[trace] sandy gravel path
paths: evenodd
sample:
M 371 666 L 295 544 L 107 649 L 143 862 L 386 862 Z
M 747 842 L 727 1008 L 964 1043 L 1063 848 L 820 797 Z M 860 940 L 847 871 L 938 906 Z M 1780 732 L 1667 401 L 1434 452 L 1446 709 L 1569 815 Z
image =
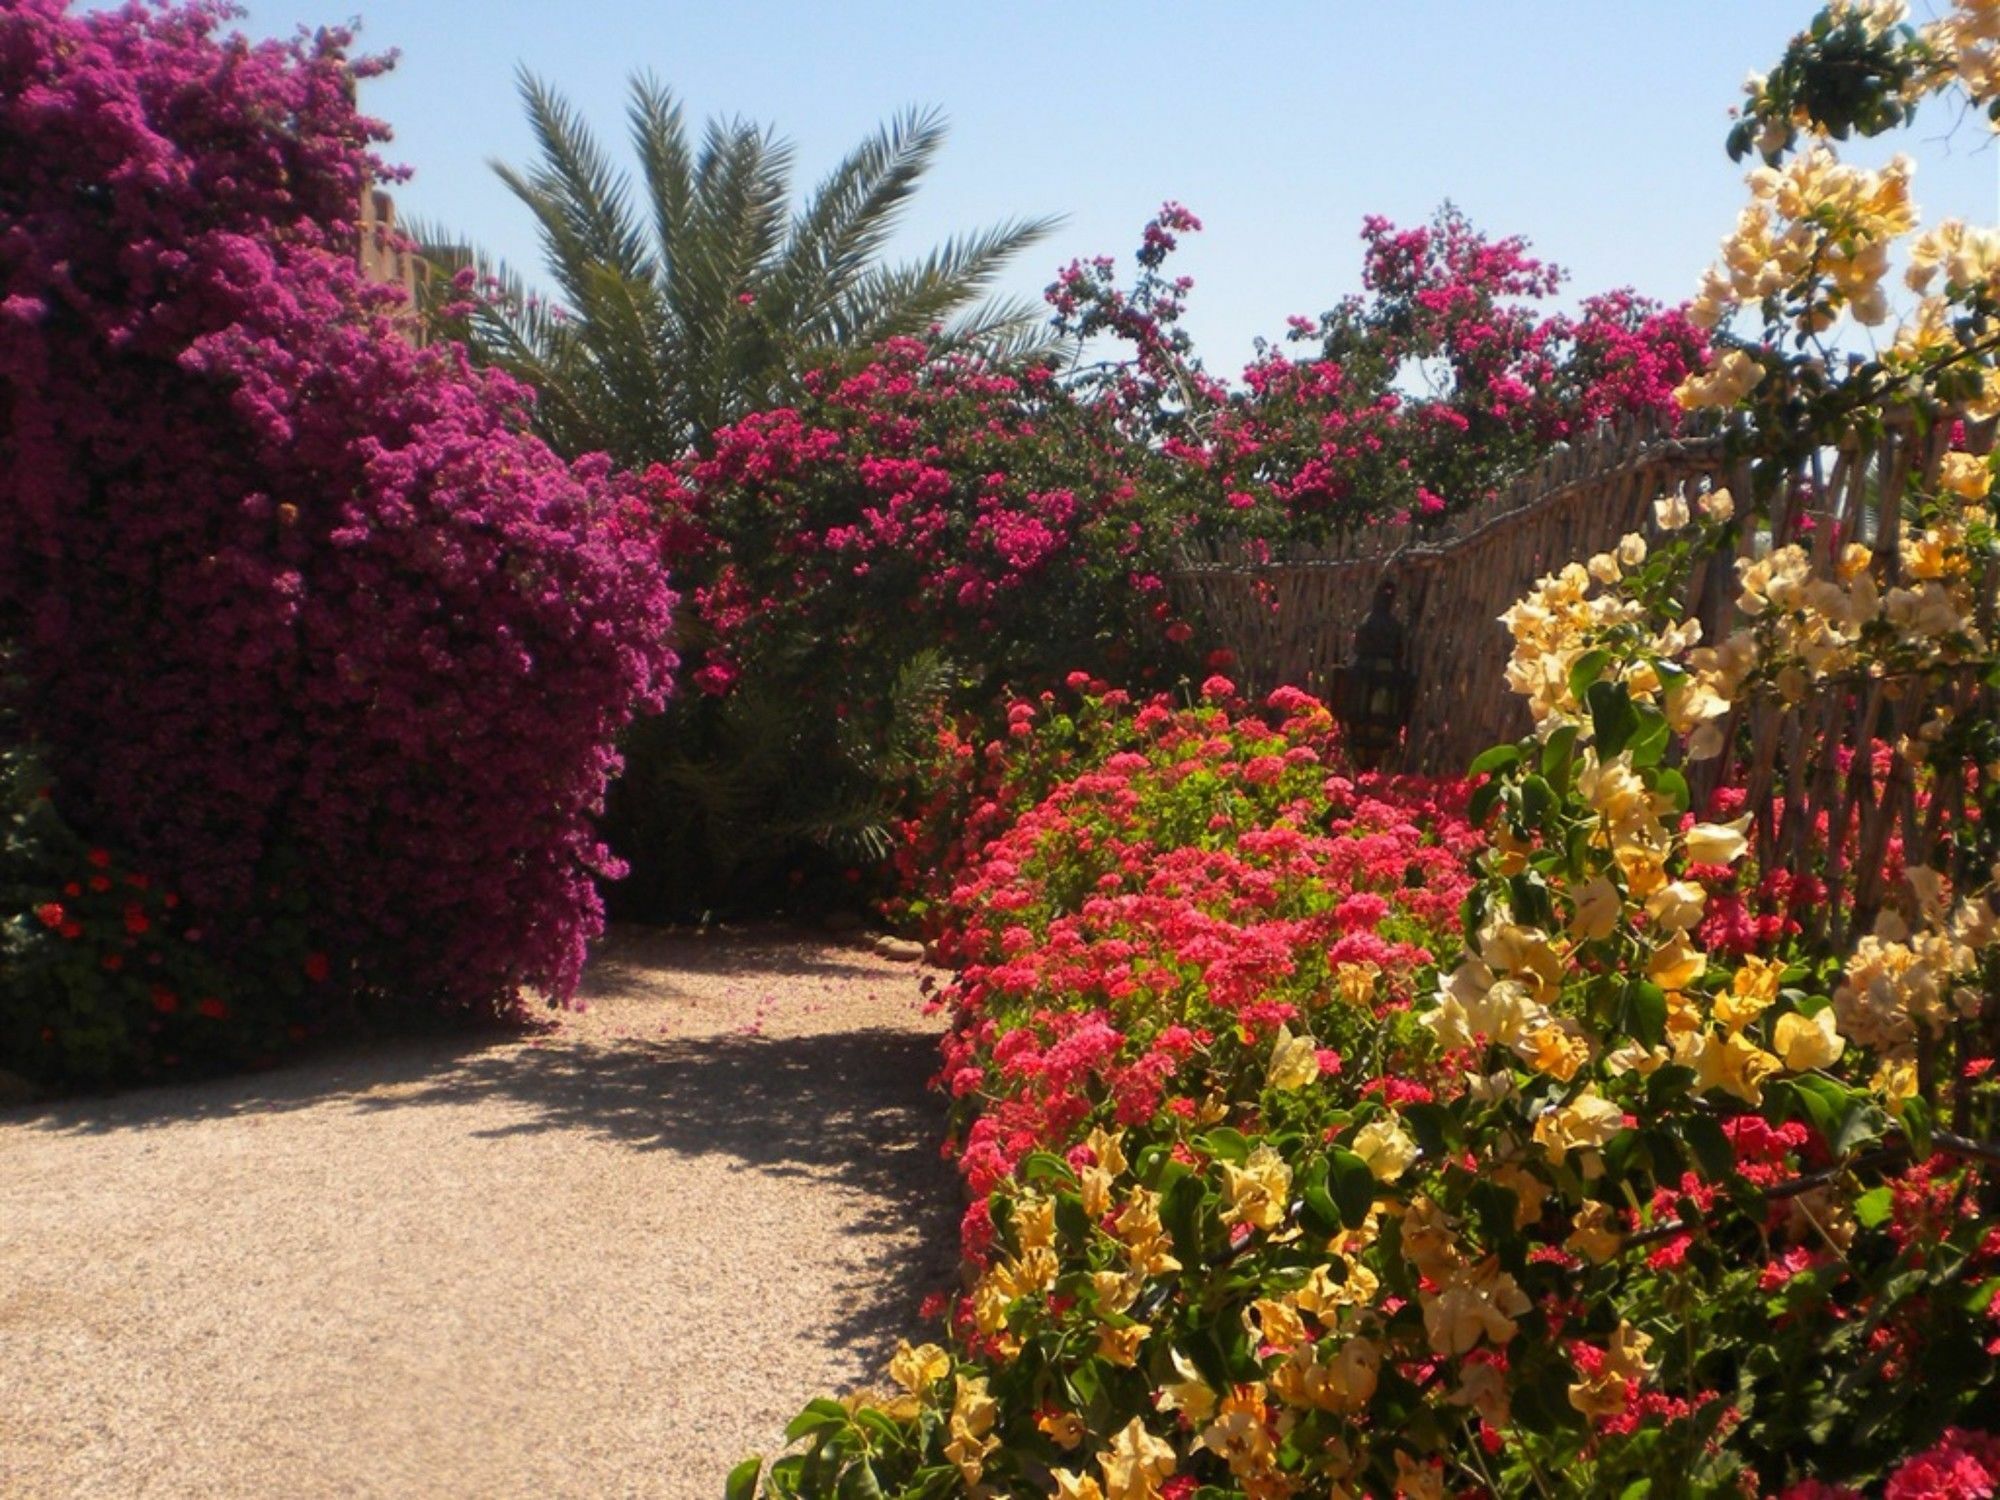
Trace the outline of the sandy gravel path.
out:
M 942 1108 L 926 1091 L 937 1025 L 918 1014 L 916 968 L 811 937 L 626 933 L 609 942 L 589 976 L 592 1010 L 544 1039 L 399 1041 L 260 1076 L 50 1108 L 0 1110 L 0 1496 L 25 1497 L 512 1496 L 718 1497 L 727 1466 L 751 1450 L 776 1451 L 783 1422 L 809 1397 L 874 1376 L 923 1294 L 951 1281 L 956 1182 L 936 1155 Z

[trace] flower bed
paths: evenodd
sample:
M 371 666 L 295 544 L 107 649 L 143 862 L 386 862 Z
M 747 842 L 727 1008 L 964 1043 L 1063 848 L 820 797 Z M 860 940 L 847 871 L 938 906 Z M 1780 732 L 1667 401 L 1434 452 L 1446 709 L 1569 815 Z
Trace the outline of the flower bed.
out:
M 2000 1349 L 2000 1235 L 1981 1226 L 1985 1187 L 1974 1152 L 1932 1143 L 1908 1099 L 1839 1033 L 1858 1009 L 1838 967 L 1806 962 L 1783 916 L 1790 886 L 1748 869 L 1736 828 L 1698 823 L 1610 722 L 1558 740 L 1555 754 L 1491 758 L 1497 776 L 1475 798 L 1495 842 L 1477 857 L 1465 787 L 1343 774 L 1324 708 L 1285 691 L 1270 704 L 1273 725 L 1235 711 L 1216 679 L 1201 707 L 1016 704 L 1014 741 L 959 753 L 983 789 L 957 806 L 976 839 L 940 860 L 951 881 L 923 911 L 958 968 L 941 1082 L 955 1096 L 957 1156 L 972 1199 L 964 1220 L 966 1290 L 938 1309 L 943 1342 L 903 1349 L 891 1389 L 812 1403 L 792 1425 L 802 1449 L 772 1466 L 768 1493 L 1050 1493 L 1075 1500 L 1150 1500 L 1153 1495 L 1943 1494 L 1935 1475 L 1985 1475 L 1992 1447 L 1993 1353 Z M 1775 921 L 1730 917 L 1701 961 L 1705 903 L 1781 884 Z M 1659 880 L 1616 862 L 1641 845 L 1658 852 Z

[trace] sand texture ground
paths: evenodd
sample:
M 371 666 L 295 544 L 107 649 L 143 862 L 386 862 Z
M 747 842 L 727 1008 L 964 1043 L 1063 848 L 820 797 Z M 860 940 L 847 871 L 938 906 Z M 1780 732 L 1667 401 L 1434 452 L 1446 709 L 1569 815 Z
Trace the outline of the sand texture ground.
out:
M 766 932 L 698 936 L 637 932 L 610 940 L 586 981 L 592 1008 L 543 1038 L 430 1039 L 377 1044 L 252 1077 L 0 1112 L 0 1496 L 26 1497 L 718 1497 L 728 1467 L 750 1451 L 776 1452 L 783 1424 L 808 1398 L 874 1377 L 925 1293 L 951 1284 L 957 1184 L 938 1154 L 943 1105 L 927 1091 L 938 1023 L 919 1014 L 917 967 L 816 937 Z

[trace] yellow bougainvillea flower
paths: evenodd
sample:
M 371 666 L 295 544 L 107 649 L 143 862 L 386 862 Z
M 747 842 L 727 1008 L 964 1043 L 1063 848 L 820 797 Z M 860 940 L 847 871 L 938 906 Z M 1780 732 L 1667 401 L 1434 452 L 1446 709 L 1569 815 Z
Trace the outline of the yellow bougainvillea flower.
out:
M 1287 1350 L 1309 1341 L 1308 1332 L 1297 1308 L 1273 1298 L 1258 1298 L 1244 1314 L 1245 1326 L 1264 1344 L 1280 1350 Z
M 1440 1280 L 1453 1273 L 1464 1263 L 1458 1248 L 1455 1224 L 1445 1210 L 1426 1194 L 1416 1194 L 1404 1210 L 1401 1221 L 1401 1246 L 1403 1255 L 1413 1263 L 1423 1277 Z
M 1454 1405 L 1473 1408 L 1488 1426 L 1502 1431 L 1511 1425 L 1511 1400 L 1506 1375 L 1492 1363 L 1481 1363 L 1461 1365 L 1460 1383 L 1447 1399 Z
M 1036 1425 L 1038 1429 L 1064 1449 L 1074 1449 L 1087 1434 L 1087 1427 L 1081 1417 L 1071 1411 L 1047 1411 L 1037 1419 Z M 1093 1478 L 1085 1481 L 1094 1491 L 1097 1485 Z
M 1672 394 L 1685 410 L 1733 407 L 1765 378 L 1765 368 L 1751 355 L 1741 350 L 1730 350 L 1720 356 L 1707 371 L 1688 375 Z M 1685 501 L 1679 501 L 1682 511 L 1681 525 L 1685 525 Z
M 1357 1132 L 1352 1144 L 1353 1151 L 1363 1159 L 1376 1179 L 1381 1182 L 1393 1182 L 1402 1176 L 1421 1154 L 1417 1144 L 1393 1117 L 1382 1117 L 1370 1121 Z
M 1422 1017 L 1422 1023 L 1433 1031 L 1444 1048 L 1454 1049 L 1489 1043 L 1512 1048 L 1536 1026 L 1548 1021 L 1549 1013 L 1517 979 L 1495 980 L 1485 964 L 1475 959 L 1463 964 L 1439 990 L 1439 1003 Z
M 1885 1060 L 1878 1068 L 1870 1085 L 1883 1099 L 1891 1114 L 1900 1119 L 1903 1105 L 1919 1093 L 1919 1081 L 1915 1060 L 1907 1058 Z
M 1397 1466 L 1396 1492 L 1404 1500 L 1446 1500 L 1447 1493 L 1442 1467 L 1435 1461 L 1414 1459 L 1398 1448 L 1395 1455 Z
M 1732 1032 L 1740 1031 L 1765 1011 L 1777 998 L 1785 963 L 1747 954 L 1732 976 L 1729 989 L 1717 996 L 1714 1005 L 1714 1017 Z
M 1216 1408 L 1218 1398 L 1191 1363 L 1179 1350 L 1171 1351 L 1171 1364 L 1179 1379 L 1161 1384 L 1155 1396 L 1157 1409 L 1163 1412 L 1182 1411 L 1192 1425 L 1199 1426 L 1208 1420 Z
M 1242 1167 L 1224 1162 L 1225 1190 L 1229 1203 L 1222 1217 L 1227 1223 L 1243 1223 L 1257 1229 L 1271 1230 L 1284 1220 L 1291 1184 L 1291 1171 L 1277 1151 L 1267 1144 L 1259 1144 Z
M 1084 1168 L 1079 1177 L 1080 1198 L 1085 1215 L 1093 1221 L 1101 1220 L 1109 1210 L 1113 1199 L 1114 1175 L 1099 1165 Z
M 1749 815 L 1727 823 L 1699 823 L 1689 830 L 1685 840 L 1685 847 L 1690 862 L 1700 865 L 1730 865 L 1743 856 L 1748 847 L 1746 832 L 1749 822 Z
M 1054 1467 L 1050 1472 L 1054 1483 L 1056 1500 L 1103 1500 L 1103 1493 L 1096 1478 L 1091 1476 L 1081 1476 L 1071 1471 Z
M 1224 1460 L 1238 1479 L 1270 1470 L 1276 1453 L 1265 1411 L 1265 1389 L 1261 1381 L 1235 1387 L 1223 1400 L 1215 1417 L 1204 1427 L 1192 1446 L 1195 1450 L 1206 1449 Z
M 1379 1281 L 1375 1273 L 1357 1259 L 1347 1259 L 1345 1279 L 1334 1281 L 1331 1264 L 1318 1266 L 1311 1271 L 1306 1282 L 1294 1295 L 1297 1306 L 1326 1322 L 1344 1306 L 1366 1306 L 1373 1302 L 1379 1290 Z
M 1091 1274 L 1093 1301 L 1098 1316 L 1108 1318 L 1122 1313 L 1136 1298 L 1140 1285 L 1138 1277 L 1109 1270 L 1099 1270 Z
M 1488 965 L 1528 984 L 1536 1000 L 1545 1003 L 1553 1000 L 1559 992 L 1566 970 L 1566 956 L 1547 933 L 1538 928 L 1507 922 L 1497 922 L 1479 934 L 1479 953 Z
M 1154 1276 L 1181 1269 L 1180 1263 L 1171 1253 L 1171 1244 L 1159 1217 L 1159 1195 L 1141 1186 L 1129 1190 L 1125 1206 L 1113 1223 L 1114 1234 L 1125 1247 L 1129 1266 L 1142 1276 Z
M 1586 1039 L 1552 1022 L 1538 1028 L 1517 1044 L 1515 1050 L 1535 1071 L 1563 1082 L 1571 1080 L 1591 1056 L 1591 1047 Z
M 1623 907 L 1623 899 L 1616 885 L 1601 873 L 1574 891 L 1574 910 L 1568 929 L 1570 935 L 1580 941 L 1597 941 L 1609 936 L 1616 927 Z
M 1419 1292 L 1426 1334 L 1435 1353 L 1458 1357 L 1471 1349 L 1483 1338 L 1498 1348 L 1509 1342 L 1519 1330 L 1515 1319 L 1529 1310 L 1530 1300 L 1511 1275 L 1499 1269 L 1497 1258 L 1489 1256 L 1475 1265 L 1453 1272 L 1435 1293 Z
M 1019 1241 L 1024 1251 L 1053 1247 L 1055 1236 L 1055 1206 L 1052 1199 L 1036 1194 L 1026 1194 L 1015 1204 L 1014 1221 Z
M 1551 1191 L 1549 1186 L 1541 1177 L 1515 1162 L 1507 1162 L 1492 1170 L 1491 1179 L 1495 1185 L 1514 1194 L 1516 1199 L 1515 1228 L 1523 1228 L 1541 1219 L 1544 1205 Z
M 1706 890 L 1699 885 L 1689 881 L 1673 881 L 1651 894 L 1645 902 L 1645 909 L 1652 922 L 1664 932 L 1685 932 L 1700 923 L 1705 906 Z
M 1707 955 L 1689 941 L 1684 932 L 1676 932 L 1650 956 L 1647 966 L 1648 978 L 1666 990 L 1684 989 L 1703 974 L 1707 966 Z
M 1833 1010 L 1829 1006 L 1809 1018 L 1793 1012 L 1780 1017 L 1774 1029 L 1773 1046 L 1787 1070 L 1798 1072 L 1827 1067 L 1839 1059 L 1845 1049 L 1845 1039 L 1839 1035 Z
M 982 1475 L 985 1457 L 999 1447 L 999 1441 L 990 1434 L 998 1416 L 997 1403 L 988 1393 L 985 1377 L 960 1375 L 948 1421 L 949 1439 L 945 1446 L 946 1457 L 957 1467 L 967 1486 L 977 1485 Z
M 938 1346 L 927 1343 L 913 1348 L 907 1341 L 902 1341 L 889 1364 L 890 1377 L 907 1392 L 919 1396 L 934 1383 L 949 1374 L 951 1369 L 951 1358 Z
M 1099 1454 L 1097 1460 L 1103 1473 L 1105 1500 L 1156 1500 L 1161 1482 L 1173 1475 L 1176 1465 L 1175 1451 L 1170 1444 L 1146 1431 L 1140 1418 L 1134 1417 L 1114 1436 L 1110 1449 Z
M 1009 1309 L 1013 1299 L 1006 1289 L 989 1273 L 975 1286 L 972 1296 L 975 1323 L 981 1332 L 990 1335 L 998 1334 L 1006 1328 Z
M 1604 1202 L 1592 1201 L 1585 1203 L 1576 1215 L 1572 1231 L 1565 1241 L 1566 1247 L 1582 1255 L 1594 1264 L 1602 1264 L 1617 1254 L 1623 1245 L 1623 1237 L 1614 1227 L 1614 1210 Z
M 1938 481 L 1944 490 L 1966 499 L 1981 499 L 1991 491 L 1993 480 L 1992 470 L 1985 460 L 1973 454 L 1955 451 L 1946 453 L 1941 460 Z
M 1602 1351 L 1602 1360 L 1595 1373 L 1584 1376 L 1568 1387 L 1568 1398 L 1573 1408 L 1592 1420 L 1600 1420 L 1621 1414 L 1628 1404 L 1629 1383 L 1649 1377 L 1653 1367 L 1643 1358 L 1652 1341 L 1649 1336 L 1621 1322 L 1608 1347 Z
M 1600 1421 L 1620 1415 L 1626 1407 L 1626 1382 L 1607 1368 L 1600 1368 L 1595 1374 L 1583 1376 L 1567 1387 L 1568 1400 L 1573 1409 L 1592 1421 Z
M 1116 1366 L 1129 1368 L 1135 1365 L 1140 1348 L 1151 1331 L 1150 1325 L 1135 1323 L 1118 1329 L 1106 1324 L 1099 1327 L 1096 1351 L 1099 1357 Z
M 1305 1087 L 1317 1079 L 1320 1071 L 1315 1040 L 1310 1034 L 1294 1036 L 1286 1025 L 1280 1025 L 1266 1071 L 1265 1088 L 1289 1092 Z
M 1720 1089 L 1755 1107 L 1762 1102 L 1761 1082 L 1782 1070 L 1780 1060 L 1742 1035 L 1733 1033 L 1719 1038 L 1711 1038 L 1693 1060 L 1700 1089 Z
M 1286 1360 L 1272 1372 L 1272 1389 L 1279 1399 L 1289 1406 L 1347 1413 L 1361 1409 L 1372 1399 L 1378 1384 L 1381 1353 L 1378 1345 L 1363 1336 L 1347 1340 L 1330 1360 L 1323 1358 L 1310 1344 L 1291 1349 Z
M 1602 1147 L 1624 1127 L 1625 1116 L 1620 1106 L 1601 1096 L 1592 1085 L 1567 1103 L 1544 1112 L 1535 1122 L 1534 1137 L 1553 1161 L 1561 1161 L 1569 1151 Z
M 1373 1000 L 1381 970 L 1373 962 L 1343 962 L 1335 967 L 1335 988 L 1342 1000 L 1352 1005 L 1366 1005 Z
M 1127 1168 L 1127 1161 L 1122 1150 L 1122 1135 L 1105 1131 L 1102 1127 L 1093 1127 L 1086 1138 L 1085 1144 L 1095 1157 L 1096 1166 L 1114 1178 L 1123 1173 Z

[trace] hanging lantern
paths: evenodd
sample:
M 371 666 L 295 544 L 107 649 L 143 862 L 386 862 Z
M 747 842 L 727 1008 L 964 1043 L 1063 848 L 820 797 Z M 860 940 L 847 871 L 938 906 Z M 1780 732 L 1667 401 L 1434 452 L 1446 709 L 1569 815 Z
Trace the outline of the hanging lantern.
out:
M 1377 769 L 1398 749 L 1411 717 L 1415 683 L 1408 668 L 1405 631 L 1394 612 L 1396 583 L 1386 576 L 1378 585 L 1370 611 L 1356 629 L 1353 658 L 1338 672 L 1334 709 L 1347 731 L 1349 746 L 1360 769 Z

